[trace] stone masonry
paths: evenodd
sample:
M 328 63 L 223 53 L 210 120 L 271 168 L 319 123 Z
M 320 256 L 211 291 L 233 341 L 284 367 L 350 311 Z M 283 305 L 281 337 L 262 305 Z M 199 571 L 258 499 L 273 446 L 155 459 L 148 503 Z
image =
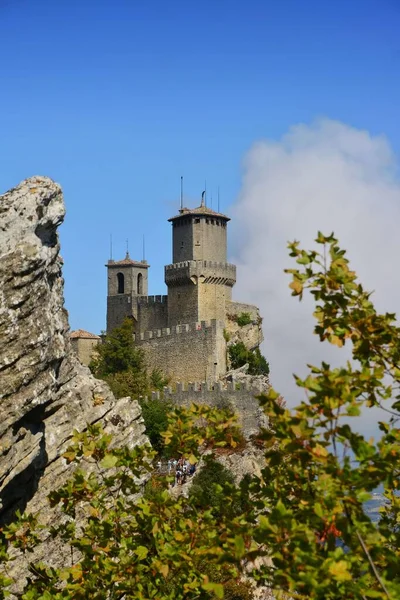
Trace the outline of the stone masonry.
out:
M 203 203 L 195 209 L 181 208 L 179 214 L 169 219 L 172 225 L 172 263 L 165 266 L 165 282 L 168 288 L 168 296 L 148 296 L 148 265 L 146 261 L 134 261 L 127 253 L 124 259 L 119 261 L 110 260 L 106 264 L 108 275 L 107 316 L 107 333 L 120 325 L 127 316 L 133 320 L 136 343 L 145 351 L 148 369 L 160 369 L 174 380 L 190 382 L 197 380 L 216 381 L 227 372 L 227 339 L 233 335 L 253 350 L 262 342 L 261 320 L 257 307 L 232 302 L 232 289 L 236 281 L 236 266 L 227 262 L 227 224 L 230 219 L 226 215 L 213 211 Z M 246 332 L 235 333 L 235 318 L 242 312 L 248 312 L 252 322 L 246 326 Z

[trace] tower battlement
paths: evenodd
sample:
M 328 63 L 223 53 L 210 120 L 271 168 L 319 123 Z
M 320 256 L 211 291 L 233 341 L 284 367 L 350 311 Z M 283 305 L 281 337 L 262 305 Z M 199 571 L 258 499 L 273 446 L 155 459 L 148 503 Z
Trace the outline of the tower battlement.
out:
M 186 261 L 179 263 L 170 264 L 165 266 L 165 281 L 167 285 L 172 287 L 190 282 L 195 283 L 201 278 L 203 283 L 211 283 L 219 285 L 225 285 L 232 288 L 236 281 L 236 266 L 232 264 L 215 261 L 200 260 L 198 261 Z
M 137 299 L 137 303 L 140 305 L 163 304 L 167 304 L 168 300 L 168 296 L 166 295 L 154 295 L 150 296 L 138 296 Z
M 224 328 L 224 322 L 213 319 L 215 320 L 196 322 L 195 323 L 181 324 L 164 328 L 145 331 L 135 335 L 135 341 L 139 342 L 142 341 L 146 341 L 159 338 L 185 334 L 195 334 L 199 335 L 199 333 L 216 332 L 218 326 Z
M 228 267 L 236 271 L 236 266 L 232 264 L 218 261 L 202 260 L 193 260 L 189 261 L 184 261 L 170 264 L 165 266 L 165 271 L 167 271 L 185 268 L 224 268 Z
M 268 420 L 262 410 L 257 399 L 260 394 L 267 392 L 267 386 L 256 379 L 254 384 L 230 382 L 224 383 L 220 381 L 216 382 L 203 381 L 186 384 L 178 382 L 174 391 L 171 387 L 164 387 L 163 392 L 152 392 L 151 397 L 145 397 L 144 401 L 160 399 L 171 403 L 175 405 L 188 407 L 193 403 L 221 408 L 230 408 L 237 415 L 239 424 L 245 437 L 249 438 L 259 432 L 261 427 L 268 427 Z

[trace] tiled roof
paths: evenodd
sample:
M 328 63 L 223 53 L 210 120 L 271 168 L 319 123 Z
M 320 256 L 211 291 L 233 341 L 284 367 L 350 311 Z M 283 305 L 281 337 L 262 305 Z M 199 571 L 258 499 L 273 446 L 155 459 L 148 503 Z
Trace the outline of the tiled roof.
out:
M 130 266 L 128 265 L 144 268 L 149 268 L 150 265 L 145 261 L 135 261 L 131 259 L 128 252 L 127 252 L 125 257 L 124 259 L 119 261 L 109 260 L 106 266 Z
M 184 208 L 180 209 L 179 214 L 167 220 L 172 221 L 178 218 L 190 215 L 202 215 L 207 216 L 218 217 L 223 219 L 227 221 L 231 219 L 223 214 L 215 211 L 205 206 L 201 206 L 193 209 L 188 208 Z
M 97 335 L 81 329 L 77 329 L 79 330 L 72 331 L 70 334 L 70 338 L 74 339 L 78 338 L 89 339 L 102 339 Z

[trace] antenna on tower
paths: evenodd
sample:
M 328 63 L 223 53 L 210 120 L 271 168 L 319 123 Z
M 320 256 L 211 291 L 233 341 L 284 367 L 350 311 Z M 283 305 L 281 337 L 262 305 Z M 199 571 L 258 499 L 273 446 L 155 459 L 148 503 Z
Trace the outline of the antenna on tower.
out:
M 113 260 L 113 249 L 112 234 L 110 234 L 110 260 Z
M 129 255 L 129 241 L 130 240 L 126 239 L 126 257 L 127 259 L 130 258 Z
M 180 189 L 180 209 L 183 210 L 183 176 L 181 176 Z

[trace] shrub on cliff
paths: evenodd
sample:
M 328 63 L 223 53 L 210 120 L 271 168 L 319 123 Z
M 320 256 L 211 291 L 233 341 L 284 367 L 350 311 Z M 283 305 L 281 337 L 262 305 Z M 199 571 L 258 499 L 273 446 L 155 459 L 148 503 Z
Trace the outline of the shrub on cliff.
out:
M 165 432 L 168 426 L 168 416 L 173 408 L 171 403 L 163 400 L 155 398 L 146 400 L 140 398 L 139 402 L 142 410 L 142 414 L 146 428 L 146 433 L 154 450 L 159 454 L 163 453 L 165 446 L 164 439 L 161 433 Z
M 246 312 L 242 312 L 241 314 L 236 317 L 236 321 L 239 326 L 239 327 L 243 327 L 251 323 L 252 321 L 250 313 Z
M 248 372 L 252 375 L 269 375 L 269 364 L 258 348 L 252 351 L 246 348 L 245 344 L 243 342 L 239 342 L 228 347 L 228 351 L 231 367 L 232 369 L 236 369 L 246 364 L 246 362 L 249 366 Z

